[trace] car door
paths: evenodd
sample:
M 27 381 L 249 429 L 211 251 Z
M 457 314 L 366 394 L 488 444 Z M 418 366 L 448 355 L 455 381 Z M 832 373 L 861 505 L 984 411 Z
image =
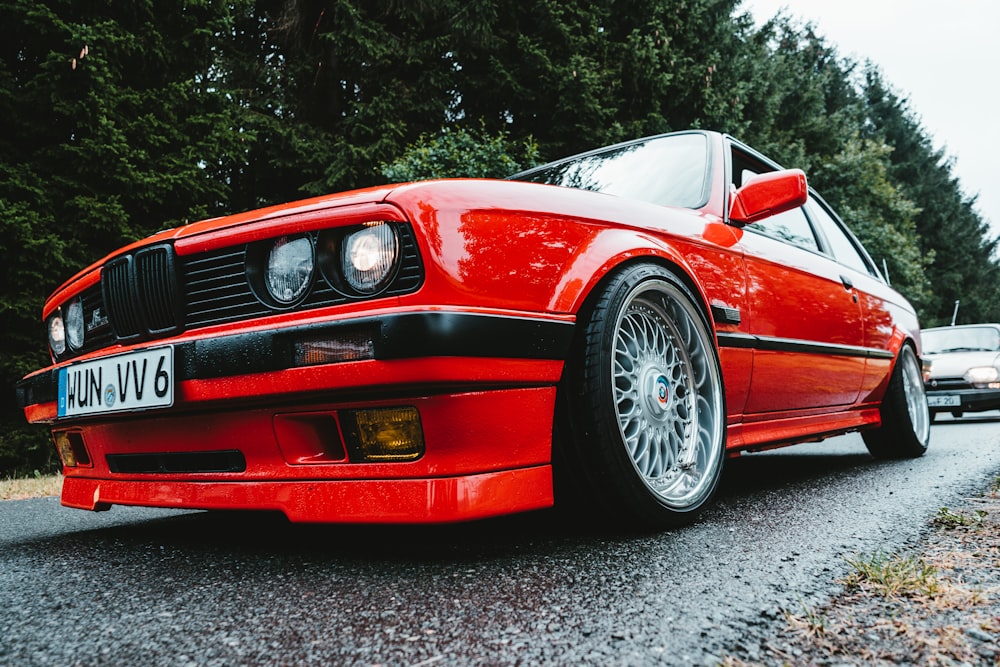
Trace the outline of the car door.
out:
M 802 207 L 746 225 L 741 241 L 744 250 L 748 285 L 749 327 L 754 352 L 750 390 L 744 412 L 748 414 L 803 410 L 852 404 L 859 396 L 866 367 L 866 354 L 863 348 L 865 331 L 860 300 L 852 279 L 839 263 L 823 252 L 821 239 Z M 736 188 L 757 173 L 772 169 L 733 147 L 733 183 Z
M 902 313 L 893 314 L 893 310 L 902 311 L 901 306 L 893 301 L 899 298 L 880 275 L 871 259 L 856 240 L 821 199 L 812 195 L 806 205 L 806 210 L 822 240 L 825 250 L 840 264 L 845 278 L 851 281 L 861 304 L 864 330 L 863 343 L 866 354 L 866 370 L 862 388 L 861 400 L 866 401 L 871 394 L 876 391 L 888 374 L 894 358 L 891 351 L 893 338 L 897 333 L 893 323 L 901 321 L 903 317 Z

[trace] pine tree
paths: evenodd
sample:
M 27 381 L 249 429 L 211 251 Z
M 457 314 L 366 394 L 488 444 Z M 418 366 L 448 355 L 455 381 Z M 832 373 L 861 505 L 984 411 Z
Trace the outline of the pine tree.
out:
M 890 176 L 900 185 L 900 190 L 920 208 L 915 223 L 922 251 L 934 259 L 927 271 L 928 279 L 934 290 L 934 296 L 922 313 L 924 326 L 950 323 L 955 301 L 961 301 L 960 321 L 968 323 L 1000 320 L 1000 305 L 996 287 L 1000 270 L 995 254 L 997 241 L 990 237 L 988 225 L 974 209 L 975 199 L 965 196 L 943 149 L 936 148 L 906 103 L 883 81 L 881 72 L 870 66 L 865 73 L 864 90 L 868 123 L 864 126 L 867 134 L 884 141 L 892 147 Z
M 42 301 L 62 281 L 111 250 L 161 228 L 216 213 L 227 206 L 230 165 L 243 162 L 239 125 L 212 69 L 220 42 L 231 34 L 231 10 L 238 11 L 242 3 L 178 2 L 167 8 L 164 3 L 55 0 L 9 0 L 0 5 L 0 112 L 5 120 L 0 138 L 0 250 L 5 258 L 0 316 L 5 324 L 0 335 L 0 384 L 10 397 L 14 380 L 45 363 L 45 331 L 39 320 Z M 23 419 L 9 401 L 0 414 L 0 468 L 46 464 L 52 450 L 43 437 L 24 432 Z

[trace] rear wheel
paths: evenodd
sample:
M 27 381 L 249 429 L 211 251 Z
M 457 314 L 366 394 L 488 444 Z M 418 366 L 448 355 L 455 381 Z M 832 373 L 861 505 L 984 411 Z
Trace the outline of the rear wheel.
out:
M 571 436 L 566 454 L 580 474 L 591 499 L 601 507 L 646 526 L 665 527 L 691 522 L 701 512 L 716 490 L 724 461 L 725 410 L 719 361 L 707 321 L 688 289 L 672 274 L 655 265 L 634 265 L 618 273 L 603 287 L 590 309 L 580 315 L 581 334 L 570 362 L 563 393 Z
M 924 455 L 928 445 L 931 419 L 926 399 L 920 365 L 912 348 L 906 344 L 901 350 L 880 408 L 882 424 L 879 429 L 864 432 L 863 437 L 869 452 L 877 458 L 914 458 Z

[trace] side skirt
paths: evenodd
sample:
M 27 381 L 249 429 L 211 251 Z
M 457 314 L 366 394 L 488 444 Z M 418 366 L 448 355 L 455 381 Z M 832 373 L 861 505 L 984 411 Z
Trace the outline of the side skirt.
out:
M 759 421 L 735 423 L 728 426 L 727 451 L 731 454 L 741 451 L 755 451 L 802 442 L 818 441 L 831 437 L 878 426 L 882 422 L 878 406 L 871 406 L 862 408 L 832 413 L 816 415 L 771 418 Z

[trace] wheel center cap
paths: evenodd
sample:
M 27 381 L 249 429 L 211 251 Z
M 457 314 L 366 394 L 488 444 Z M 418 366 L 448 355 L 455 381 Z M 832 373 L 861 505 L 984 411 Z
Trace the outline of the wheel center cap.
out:
M 646 387 L 646 400 L 649 407 L 652 412 L 657 415 L 662 415 L 666 413 L 671 402 L 672 394 L 669 382 L 666 376 L 659 372 L 654 371 L 647 374 Z
M 655 397 L 659 404 L 665 407 L 669 400 L 670 393 L 668 384 L 666 379 L 662 374 L 655 379 Z

